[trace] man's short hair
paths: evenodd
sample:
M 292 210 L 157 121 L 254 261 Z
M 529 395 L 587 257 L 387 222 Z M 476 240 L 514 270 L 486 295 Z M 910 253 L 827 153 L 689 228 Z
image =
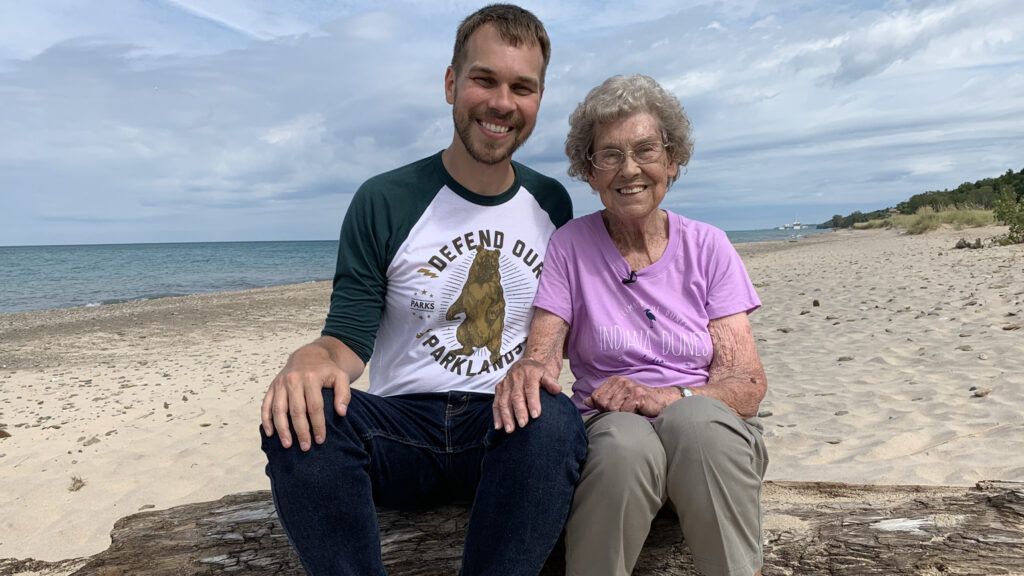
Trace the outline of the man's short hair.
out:
M 467 44 L 473 33 L 485 24 L 493 25 L 503 40 L 513 47 L 536 45 L 540 47 L 543 58 L 543 64 L 540 81 L 543 83 L 550 56 L 550 40 L 542 23 L 533 13 L 518 6 L 507 4 L 491 4 L 480 9 L 463 20 L 457 31 L 451 65 L 457 75 L 467 56 Z

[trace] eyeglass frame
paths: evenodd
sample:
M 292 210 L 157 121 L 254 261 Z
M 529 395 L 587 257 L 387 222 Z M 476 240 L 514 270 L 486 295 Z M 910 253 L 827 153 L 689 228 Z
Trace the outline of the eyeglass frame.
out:
M 604 171 L 618 170 L 623 166 L 627 157 L 632 158 L 637 165 L 644 165 L 654 163 L 661 159 L 665 150 L 671 147 L 671 143 L 650 141 L 639 144 L 638 146 L 632 147 L 627 151 L 620 150 L 616 148 L 607 148 L 587 155 L 587 158 L 596 169 Z M 617 152 L 620 158 L 614 167 L 607 168 L 599 166 L 595 160 L 596 155 L 604 152 Z M 635 152 L 638 147 L 650 146 L 648 145 L 659 146 L 658 150 L 659 152 L 658 156 L 648 161 L 640 161 Z

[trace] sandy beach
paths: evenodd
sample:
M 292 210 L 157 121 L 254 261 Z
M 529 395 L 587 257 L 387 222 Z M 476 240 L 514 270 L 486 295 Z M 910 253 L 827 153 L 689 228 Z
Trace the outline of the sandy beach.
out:
M 739 245 L 764 305 L 751 319 L 769 378 L 769 392 L 761 407 L 770 457 L 769 479 L 884 484 L 969 485 L 983 479 L 1024 481 L 1024 308 L 1024 246 L 953 250 L 957 238 L 990 238 L 1006 229 L 992 227 L 912 236 L 884 230 L 827 233 L 793 242 Z M 50 561 L 88 556 L 107 548 L 113 522 L 136 511 L 215 499 L 227 494 L 269 488 L 258 443 L 259 403 L 268 384 L 290 351 L 318 335 L 331 289 L 327 282 L 92 307 L 0 315 L 0 437 L 0 545 L 0 558 L 33 558 Z M 562 379 L 567 387 L 572 379 L 566 366 Z

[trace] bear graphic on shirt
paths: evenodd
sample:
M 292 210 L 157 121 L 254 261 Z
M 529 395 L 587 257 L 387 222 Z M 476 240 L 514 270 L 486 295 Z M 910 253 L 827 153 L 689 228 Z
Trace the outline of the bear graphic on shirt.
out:
M 505 304 L 504 295 L 499 268 L 500 250 L 477 247 L 475 257 L 470 267 L 467 280 L 459 296 L 446 312 L 446 320 L 455 320 L 458 315 L 465 315 L 456 332 L 456 338 L 463 348 L 451 351 L 456 354 L 469 356 L 478 348 L 486 348 L 490 353 L 490 362 L 495 364 L 501 356 L 502 335 L 504 328 Z

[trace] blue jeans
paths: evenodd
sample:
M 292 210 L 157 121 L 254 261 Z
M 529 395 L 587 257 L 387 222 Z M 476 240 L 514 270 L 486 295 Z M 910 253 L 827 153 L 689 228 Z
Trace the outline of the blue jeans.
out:
M 463 392 L 416 394 L 382 397 L 354 390 L 346 418 L 333 411 L 333 390 L 323 390 L 327 425 L 327 441 L 304 453 L 296 445 L 284 450 L 277 438 L 261 434 L 275 505 L 281 522 L 305 569 L 312 575 L 384 576 L 375 506 L 412 510 L 464 499 L 473 502 L 463 553 L 462 576 L 534 576 L 539 572 L 563 529 L 586 451 L 586 436 L 581 419 L 568 397 L 541 392 L 542 416 L 510 434 L 492 428 L 492 395 Z

